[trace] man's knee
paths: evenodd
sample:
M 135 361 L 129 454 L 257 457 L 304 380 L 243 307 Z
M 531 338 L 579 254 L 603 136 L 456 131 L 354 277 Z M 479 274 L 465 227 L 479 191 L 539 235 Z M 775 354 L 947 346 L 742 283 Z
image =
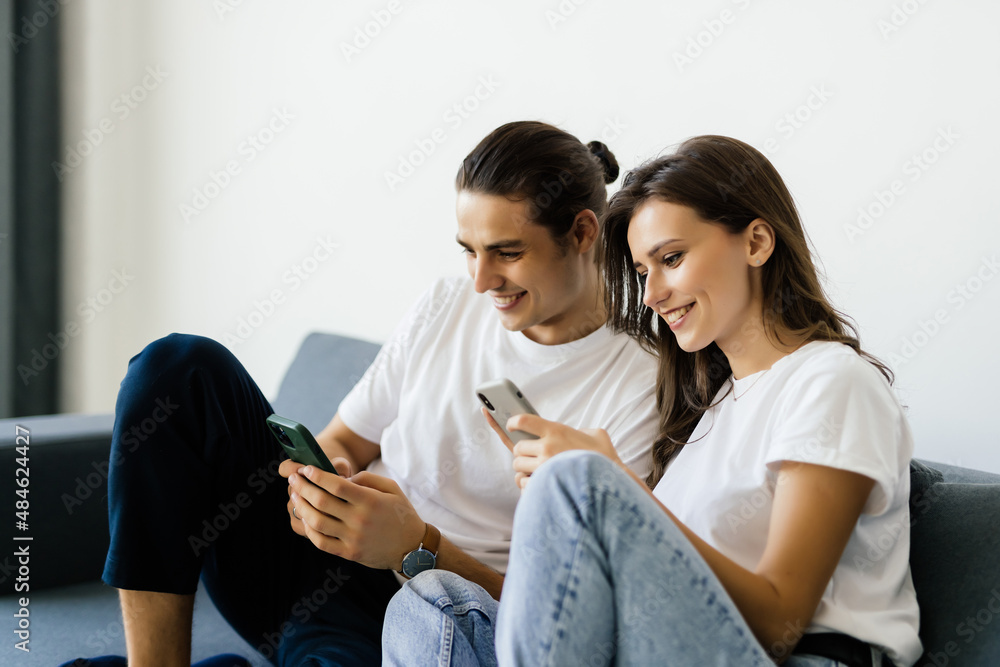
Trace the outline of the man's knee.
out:
M 121 384 L 115 408 L 115 436 L 113 440 L 120 456 L 122 448 L 132 453 L 157 433 L 167 423 L 182 422 L 195 406 L 191 403 L 198 394 L 207 399 L 214 393 L 213 386 L 226 381 L 238 363 L 229 351 L 216 341 L 204 337 L 182 334 L 171 334 L 149 344 L 130 361 L 128 371 Z
M 226 367 L 238 362 L 229 350 L 215 340 L 197 335 L 173 333 L 149 343 L 143 350 L 130 361 L 128 374 L 153 375 L 159 380 L 177 373 L 183 374 L 193 368 L 204 369 L 214 369 L 221 366 Z
M 229 350 L 213 339 L 185 334 L 171 334 L 149 344 L 130 361 L 127 373 L 121 384 L 115 414 L 128 420 L 141 420 L 150 417 L 160 421 L 176 408 L 176 403 L 183 402 L 196 386 L 206 395 L 212 392 L 211 384 L 226 383 L 241 366 Z

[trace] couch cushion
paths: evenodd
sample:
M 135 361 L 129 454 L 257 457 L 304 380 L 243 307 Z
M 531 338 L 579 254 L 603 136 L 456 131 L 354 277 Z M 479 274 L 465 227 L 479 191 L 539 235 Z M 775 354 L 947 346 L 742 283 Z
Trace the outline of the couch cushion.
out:
M 911 496 L 911 570 L 921 612 L 921 636 L 924 646 L 928 665 L 1000 665 L 1000 514 L 1000 484 L 977 484 L 935 483 L 920 494 Z
M 314 433 L 318 433 L 333 417 L 341 401 L 358 381 L 379 351 L 379 344 L 332 334 L 311 333 L 303 342 L 280 386 L 278 395 L 271 403 L 276 413 L 301 422 Z

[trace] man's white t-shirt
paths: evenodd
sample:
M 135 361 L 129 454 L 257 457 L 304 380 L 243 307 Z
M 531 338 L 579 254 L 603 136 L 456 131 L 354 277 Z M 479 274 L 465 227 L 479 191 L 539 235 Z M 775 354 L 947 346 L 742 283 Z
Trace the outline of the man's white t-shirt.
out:
M 910 525 L 909 506 L 909 464 L 913 448 L 912 436 L 900 404 L 880 372 L 845 344 L 813 341 L 775 363 L 772 368 L 724 385 L 716 397 L 717 404 L 704 414 L 688 442 L 669 466 L 653 493 L 693 532 L 743 567 L 753 571 L 762 557 L 768 536 L 777 473 L 783 461 L 805 462 L 857 472 L 876 481 L 854 531 L 817 608 L 810 626 L 797 632 L 840 632 L 882 647 L 898 665 L 912 665 L 922 653 L 918 636 L 919 612 L 909 568 Z
M 382 348 L 369 369 L 337 410 L 344 423 L 361 437 L 380 444 L 381 454 L 367 469 L 396 481 L 421 517 L 471 556 L 503 573 L 507 565 L 514 510 L 520 495 L 512 468 L 513 456 L 487 424 L 474 390 L 480 383 L 505 377 L 513 381 L 542 417 L 578 428 L 605 428 L 624 462 L 643 478 L 649 473 L 658 420 L 655 402 L 656 360 L 625 335 L 616 335 L 604 326 L 582 339 L 561 345 L 540 345 L 522 334 L 504 329 L 489 297 L 476 293 L 469 279 L 448 279 L 437 282 L 417 303 Z

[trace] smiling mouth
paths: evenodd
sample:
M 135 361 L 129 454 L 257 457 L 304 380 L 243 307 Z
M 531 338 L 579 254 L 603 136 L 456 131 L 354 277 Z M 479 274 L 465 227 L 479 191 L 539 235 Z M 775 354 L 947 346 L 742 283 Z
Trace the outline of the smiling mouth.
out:
M 526 290 L 512 295 L 498 296 L 492 296 L 494 303 L 497 307 L 502 308 L 512 305 L 526 295 Z
M 670 325 L 672 325 L 686 315 L 692 308 L 694 304 L 693 303 L 686 306 L 681 307 L 668 312 L 664 317 L 665 321 Z

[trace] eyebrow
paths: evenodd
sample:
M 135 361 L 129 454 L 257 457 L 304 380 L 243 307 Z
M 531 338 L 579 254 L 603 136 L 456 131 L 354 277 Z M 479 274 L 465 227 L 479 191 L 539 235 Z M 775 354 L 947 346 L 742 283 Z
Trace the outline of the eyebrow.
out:
M 503 239 L 490 244 L 485 247 L 486 252 L 497 250 L 523 246 L 525 245 L 524 240 L 514 239 Z M 472 247 L 464 242 L 456 235 L 455 239 L 457 243 L 468 250 L 473 250 Z
M 648 258 L 653 259 L 659 252 L 662 248 L 670 244 L 675 243 L 680 241 L 680 239 L 667 239 L 656 244 L 648 251 L 647 256 Z M 632 268 L 636 269 L 641 266 L 641 262 L 635 261 Z

